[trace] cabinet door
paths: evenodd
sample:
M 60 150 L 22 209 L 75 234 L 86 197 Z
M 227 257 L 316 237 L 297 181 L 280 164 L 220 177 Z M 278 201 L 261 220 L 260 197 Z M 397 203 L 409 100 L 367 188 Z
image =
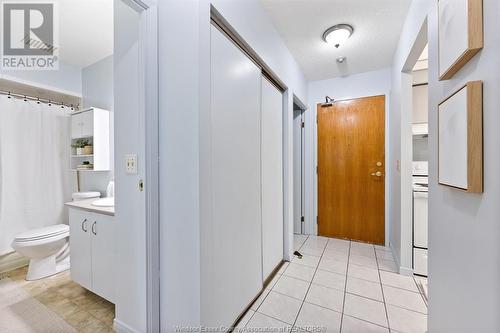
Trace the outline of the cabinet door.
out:
M 78 138 L 82 137 L 82 117 L 83 119 L 82 113 L 77 113 L 79 114 L 72 115 L 71 118 L 71 137 L 74 138 Z
M 82 122 L 81 129 L 81 136 L 84 137 L 89 137 L 93 136 L 94 130 L 94 121 L 93 116 L 94 112 L 92 111 L 88 111 L 81 113 L 81 124 Z
M 73 209 L 69 209 L 70 239 L 70 258 L 71 266 L 70 271 L 72 280 L 78 283 L 88 289 L 92 289 L 91 277 L 92 273 L 91 268 L 91 237 L 90 239 L 91 232 L 90 228 L 92 223 L 85 212 Z
M 90 231 L 92 235 L 92 291 L 104 298 L 114 303 L 115 290 L 114 289 L 114 268 L 115 249 L 114 234 L 115 234 L 113 217 L 102 215 L 97 215 L 90 225 Z

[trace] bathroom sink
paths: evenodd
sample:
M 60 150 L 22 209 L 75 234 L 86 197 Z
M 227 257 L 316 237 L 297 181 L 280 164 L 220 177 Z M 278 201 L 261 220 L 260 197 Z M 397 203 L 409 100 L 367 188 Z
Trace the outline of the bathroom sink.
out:
M 114 197 L 107 197 L 105 198 L 99 199 L 92 202 L 93 207 L 94 206 L 101 207 L 113 207 L 114 205 Z

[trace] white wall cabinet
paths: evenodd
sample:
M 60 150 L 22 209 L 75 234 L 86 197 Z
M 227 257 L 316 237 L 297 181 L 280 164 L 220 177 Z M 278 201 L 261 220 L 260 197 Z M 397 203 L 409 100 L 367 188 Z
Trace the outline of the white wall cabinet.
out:
M 78 165 L 80 165 L 85 161 L 89 161 L 93 166 L 93 170 L 98 171 L 106 171 L 111 169 L 110 140 L 110 113 L 106 110 L 94 108 L 75 112 L 71 116 L 71 144 L 73 144 L 79 139 L 86 139 L 93 145 L 93 154 L 89 155 L 76 155 L 74 150 L 72 151 L 70 164 L 70 168 L 74 170 L 78 169 Z
M 70 235 L 70 245 L 71 279 L 89 290 L 114 303 L 115 290 L 114 289 L 114 237 L 115 233 L 114 226 L 114 218 L 111 216 L 70 208 L 69 213 Z

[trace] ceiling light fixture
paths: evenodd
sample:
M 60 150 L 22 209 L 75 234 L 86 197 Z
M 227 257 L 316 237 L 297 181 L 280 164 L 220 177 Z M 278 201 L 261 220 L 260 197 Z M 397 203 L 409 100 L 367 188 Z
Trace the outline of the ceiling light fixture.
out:
M 333 45 L 337 48 L 349 38 L 353 33 L 354 29 L 351 25 L 347 24 L 338 24 L 332 27 L 331 27 L 324 32 L 322 37 L 325 42 Z
M 336 62 L 340 64 L 345 63 L 343 62 L 347 59 L 345 58 L 347 57 L 344 56 L 336 58 Z

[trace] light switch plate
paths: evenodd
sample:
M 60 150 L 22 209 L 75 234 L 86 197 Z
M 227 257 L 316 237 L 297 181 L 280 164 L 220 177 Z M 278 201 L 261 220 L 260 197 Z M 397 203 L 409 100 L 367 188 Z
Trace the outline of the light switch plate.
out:
M 137 155 L 135 154 L 126 154 L 125 157 L 125 161 L 126 173 L 129 174 L 137 174 Z

